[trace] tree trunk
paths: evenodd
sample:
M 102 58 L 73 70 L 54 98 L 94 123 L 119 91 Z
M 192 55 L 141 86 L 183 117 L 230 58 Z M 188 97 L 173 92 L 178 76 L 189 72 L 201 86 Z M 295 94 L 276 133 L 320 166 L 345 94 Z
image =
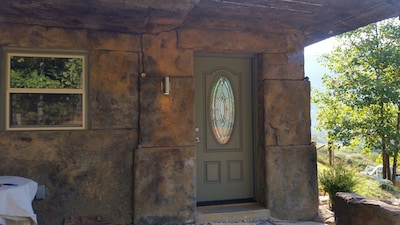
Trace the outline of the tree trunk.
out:
M 393 164 L 391 180 L 394 183 L 392 184 L 396 184 L 397 165 L 398 155 L 399 138 L 397 135 L 395 138 L 395 146 L 393 160 Z M 400 105 L 398 105 L 397 122 L 397 123 L 396 127 L 398 132 L 400 131 Z
M 387 150 L 385 150 L 383 162 L 383 179 L 390 179 L 391 175 L 390 166 L 389 157 L 387 153 Z
M 391 180 L 393 183 L 394 185 L 396 181 L 397 165 L 398 154 L 397 150 L 394 154 L 393 158 L 393 162 L 392 173 Z
M 386 145 L 386 141 L 385 137 L 381 137 L 382 143 L 382 164 L 383 168 L 382 169 L 382 178 L 385 179 L 390 179 L 390 173 L 389 158 L 387 152 Z
M 385 179 L 390 179 L 390 173 L 389 158 L 387 152 L 386 139 L 385 134 L 380 134 L 381 136 L 381 142 L 382 160 L 382 178 Z M 384 114 L 384 105 L 383 101 L 380 101 L 380 126 L 383 127 L 384 127 L 385 123 Z M 375 71 L 379 73 L 376 74 L 379 74 L 380 73 L 377 71 Z
M 330 167 L 333 167 L 333 163 L 334 159 L 333 161 L 334 158 L 332 146 L 332 142 L 328 142 L 328 147 L 329 159 L 329 163 Z

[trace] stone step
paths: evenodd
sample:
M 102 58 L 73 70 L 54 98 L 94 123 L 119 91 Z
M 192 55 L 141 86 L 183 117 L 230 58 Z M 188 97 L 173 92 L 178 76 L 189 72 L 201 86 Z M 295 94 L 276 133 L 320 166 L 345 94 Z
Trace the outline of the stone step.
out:
M 282 221 L 274 221 L 272 222 L 276 225 L 326 225 L 323 223 L 312 221 L 304 221 L 298 222 Z
M 268 210 L 264 208 L 260 205 L 256 203 L 241 203 L 239 204 L 234 204 L 211 206 L 203 206 L 197 208 L 197 224 L 225 225 L 229 224 L 242 225 L 257 225 L 252 221 L 267 221 L 271 218 Z M 263 223 L 259 223 L 260 225 Z
M 306 221 L 298 222 L 277 220 L 271 217 L 269 210 L 256 203 L 241 203 L 239 204 L 218 205 L 214 206 L 203 206 L 197 208 L 197 215 L 196 224 L 199 225 L 323 225 L 325 224 L 313 221 Z

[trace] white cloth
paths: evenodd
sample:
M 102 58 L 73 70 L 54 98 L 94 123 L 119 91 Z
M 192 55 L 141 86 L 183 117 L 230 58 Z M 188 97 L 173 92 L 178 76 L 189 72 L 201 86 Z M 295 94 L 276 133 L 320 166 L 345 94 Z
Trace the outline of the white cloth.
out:
M 35 181 L 23 177 L 13 176 L 0 176 L 0 224 L 8 225 L 15 224 L 26 224 L 37 225 L 37 219 L 32 207 L 32 202 L 36 194 L 38 185 Z

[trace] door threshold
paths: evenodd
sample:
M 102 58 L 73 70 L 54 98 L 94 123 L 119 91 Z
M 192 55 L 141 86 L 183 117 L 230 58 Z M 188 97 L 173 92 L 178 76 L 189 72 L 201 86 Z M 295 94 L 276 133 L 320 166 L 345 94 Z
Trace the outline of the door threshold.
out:
M 229 222 L 248 222 L 260 220 L 271 220 L 270 213 L 267 209 L 255 202 L 245 203 L 231 204 L 221 205 L 205 206 L 197 207 L 197 213 L 196 224 L 218 223 Z
M 206 206 L 226 205 L 231 204 L 249 203 L 255 203 L 256 201 L 252 198 L 248 198 L 244 199 L 239 199 L 227 200 L 209 201 L 201 202 L 197 202 L 197 207 Z

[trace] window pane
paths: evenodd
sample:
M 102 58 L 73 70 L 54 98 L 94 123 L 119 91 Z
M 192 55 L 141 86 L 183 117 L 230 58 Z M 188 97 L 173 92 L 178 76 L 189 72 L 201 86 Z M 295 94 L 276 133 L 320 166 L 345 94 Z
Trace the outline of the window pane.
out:
M 14 128 L 34 126 L 39 127 L 55 126 L 72 127 L 82 127 L 82 94 L 54 94 L 10 93 L 10 127 Z
M 16 56 L 11 56 L 10 59 L 11 64 L 10 67 L 10 88 L 26 88 L 57 89 L 67 88 L 74 89 L 78 89 L 82 88 L 82 68 L 83 58 L 36 57 Z
M 220 144 L 225 144 L 229 141 L 234 125 L 235 115 L 235 111 L 234 96 L 232 87 L 227 77 L 222 76 L 213 84 L 211 92 L 211 107 L 210 105 L 211 113 L 211 124 L 213 133 L 215 137 Z

